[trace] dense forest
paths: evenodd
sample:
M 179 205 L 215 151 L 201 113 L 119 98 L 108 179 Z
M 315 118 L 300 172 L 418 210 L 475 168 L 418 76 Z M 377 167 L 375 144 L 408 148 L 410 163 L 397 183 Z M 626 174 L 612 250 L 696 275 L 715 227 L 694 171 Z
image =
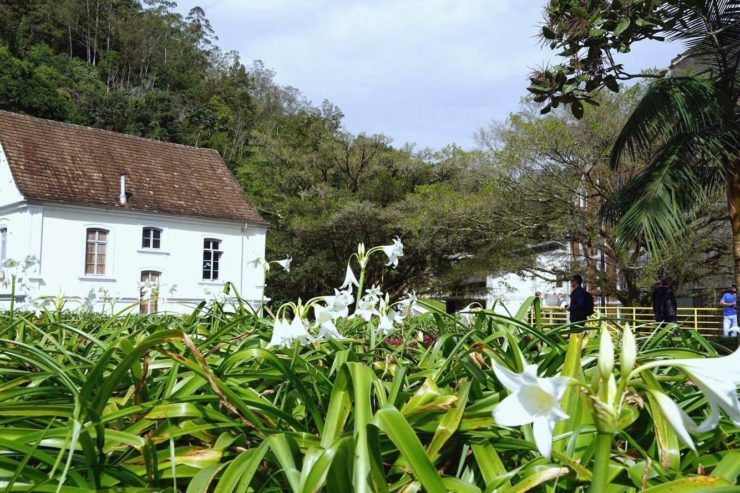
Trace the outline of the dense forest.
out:
M 0 0 L 0 109 L 218 150 L 269 224 L 268 257 L 292 256 L 295 264 L 290 273 L 270 271 L 269 295 L 276 299 L 303 297 L 324 293 L 341 282 L 345 261 L 360 240 L 369 245 L 388 243 L 393 236 L 400 236 L 406 244 L 404 261 L 395 270 L 372 264 L 387 289 L 450 293 L 477 276 L 502 270 L 527 271 L 534 267 L 531 245 L 550 240 L 577 242 L 588 260 L 587 277 L 624 301 L 638 299 L 641 288 L 652 284 L 654 276 L 667 271 L 684 284 L 726 267 L 727 255 L 723 213 L 714 203 L 707 203 L 683 249 L 652 257 L 647 265 L 636 249 L 621 251 L 598 222 L 597 207 L 612 194 L 618 179 L 605 164 L 611 143 L 641 88 L 635 87 L 618 95 L 601 95 L 601 106 L 590 107 L 581 121 L 559 111 L 544 117 L 526 103 L 517 114 L 478 132 L 480 148 L 468 152 L 452 144 L 441 150 L 418 150 L 409 145 L 395 145 L 384 135 L 350 134 L 342 127 L 343 111 L 327 100 L 317 105 L 307 100 L 297 88 L 279 86 L 267 64 L 257 61 L 245 65 L 238 53 L 222 51 L 202 8 L 193 8 L 186 17 L 176 13 L 174 1 L 153 0 Z M 609 268 L 602 273 L 587 253 L 597 245 L 609 252 Z M 607 273 L 625 272 L 619 282 Z M 544 273 L 554 279 L 566 272 Z M 598 237 L 608 238 L 605 244 L 595 245 Z M 259 58 L 259 52 L 241 55 Z

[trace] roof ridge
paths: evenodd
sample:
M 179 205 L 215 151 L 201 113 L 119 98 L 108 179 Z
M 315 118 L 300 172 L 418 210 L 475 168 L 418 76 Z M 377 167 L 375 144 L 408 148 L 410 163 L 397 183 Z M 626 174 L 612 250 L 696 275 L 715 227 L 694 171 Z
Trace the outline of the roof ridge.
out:
M 15 117 L 19 117 L 31 120 L 38 120 L 61 126 L 65 126 L 109 134 L 147 141 L 162 144 L 183 148 L 198 150 L 198 151 L 213 152 L 220 154 L 217 150 L 211 148 L 187 145 L 168 141 L 134 135 L 127 133 L 93 127 L 85 125 L 77 124 L 33 116 L 21 113 L 18 113 L 0 109 L 0 114 L 4 113 Z

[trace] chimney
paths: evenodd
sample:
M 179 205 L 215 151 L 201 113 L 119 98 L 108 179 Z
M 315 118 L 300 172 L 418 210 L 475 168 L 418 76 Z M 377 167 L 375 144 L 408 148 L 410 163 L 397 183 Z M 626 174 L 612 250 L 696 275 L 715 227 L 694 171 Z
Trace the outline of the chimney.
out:
M 125 205 L 127 201 L 126 192 L 126 173 L 121 173 L 120 178 L 120 190 L 119 201 L 121 205 Z

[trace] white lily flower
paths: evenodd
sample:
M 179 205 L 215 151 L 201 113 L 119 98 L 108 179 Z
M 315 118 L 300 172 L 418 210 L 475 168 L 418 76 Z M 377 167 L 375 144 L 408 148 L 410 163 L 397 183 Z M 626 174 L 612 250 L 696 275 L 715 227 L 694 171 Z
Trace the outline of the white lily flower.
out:
M 709 431 L 719 424 L 719 413 L 717 408 L 713 407 L 710 417 L 698 426 L 672 399 L 662 392 L 655 390 L 649 390 L 650 394 L 654 397 L 665 417 L 678 436 L 693 450 L 696 451 L 695 445 L 690 434 L 697 434 Z
M 292 322 L 288 323 L 285 319 L 276 318 L 274 324 L 273 332 L 271 340 L 267 347 L 287 347 L 292 345 L 294 341 L 298 341 L 301 345 L 310 342 L 314 339 L 307 330 L 300 317 L 294 317 Z
M 270 266 L 268 261 L 263 257 L 257 257 L 251 262 L 253 263 L 257 266 L 261 266 L 265 272 L 269 271 L 270 270 Z
M 417 301 L 417 297 L 415 291 L 411 291 L 411 292 L 407 294 L 406 298 L 399 300 L 397 303 L 401 311 L 402 317 L 407 317 L 412 315 L 413 308 Z
M 208 289 L 205 289 L 206 298 L 208 299 L 208 304 L 219 304 L 224 305 L 227 301 L 227 297 L 223 290 L 217 290 L 213 291 Z
M 458 312 L 458 314 L 462 323 L 468 326 L 473 325 L 475 321 L 476 316 L 475 312 L 480 310 L 479 304 L 475 303 L 471 303 Z
M 373 316 L 379 314 L 379 313 L 376 307 L 377 299 L 373 299 L 366 296 L 362 298 L 353 315 L 353 317 L 359 316 L 368 322 Z
M 33 312 L 36 317 L 40 317 L 43 312 L 46 301 L 42 299 L 38 299 L 34 296 L 30 294 L 25 294 L 23 303 L 18 307 L 23 311 Z
M 378 329 L 383 335 L 387 335 L 391 333 L 395 330 L 395 324 L 401 321 L 402 319 L 401 315 L 393 309 L 389 309 L 387 312 L 379 317 L 379 322 Z
M 341 290 L 347 289 L 351 294 L 352 286 L 359 287 L 359 283 L 352 270 L 350 265 L 348 263 L 345 279 L 343 283 L 340 287 Z
M 395 237 L 392 245 L 382 246 L 381 248 L 388 258 L 388 263 L 385 265 L 392 265 L 397 268 L 398 262 L 398 258 L 403 256 L 403 245 L 399 237 Z
M 34 255 L 27 255 L 23 261 L 22 270 L 24 273 L 26 272 L 32 267 L 38 264 L 39 264 L 39 258 Z
M 349 312 L 348 308 L 354 301 L 350 291 L 346 290 L 342 291 L 335 289 L 335 293 L 334 296 L 328 296 L 324 297 L 329 312 L 333 319 L 346 318 Z
M 290 272 L 290 265 L 292 261 L 292 257 L 287 257 L 286 259 L 273 261 L 275 263 L 281 266 L 286 272 Z
M 82 302 L 82 309 L 89 312 L 93 312 L 95 308 L 95 304 L 97 297 L 95 291 L 91 288 L 86 296 Z
M 338 331 L 334 323 L 334 318 L 330 308 L 319 305 L 315 305 L 313 306 L 316 323 L 320 328 L 317 338 L 325 340 L 332 339 L 336 339 L 341 340 L 346 339 Z
M 366 297 L 376 300 L 376 301 L 380 299 L 383 294 L 380 288 L 377 284 L 373 284 L 371 288 L 367 289 L 366 290 Z
M 526 424 L 533 423 L 533 430 L 536 446 L 542 456 L 549 458 L 552 450 L 552 439 L 554 424 L 558 421 L 569 417 L 560 407 L 560 402 L 566 390 L 570 380 L 567 378 L 557 377 L 541 378 L 537 376 L 537 365 L 527 365 L 521 374 L 513 372 L 501 366 L 494 361 L 493 366 L 494 373 L 501 383 L 509 390 L 510 394 L 494 408 L 492 414 L 497 424 L 504 426 L 520 426 Z
M 36 256 L 27 256 L 23 261 L 19 261 L 9 258 L 0 263 L 0 285 L 5 288 L 9 287 L 15 278 L 16 293 L 21 294 L 31 289 L 31 285 L 26 271 L 37 263 Z
M 141 292 L 141 298 L 148 299 L 154 296 L 155 290 L 157 289 L 157 285 L 150 281 L 144 281 L 143 283 L 139 283 L 139 289 Z
M 740 347 L 735 352 L 728 356 L 713 358 L 701 358 L 655 361 L 639 367 L 636 371 L 640 371 L 659 366 L 672 366 L 680 369 L 689 376 L 691 380 L 705 396 L 710 406 L 710 416 L 699 425 L 685 427 L 690 432 L 703 433 L 716 427 L 719 421 L 719 408 L 724 411 L 736 426 L 740 426 L 740 402 L 737 396 L 737 387 L 740 383 Z M 679 421 L 670 421 L 675 430 L 681 425 Z

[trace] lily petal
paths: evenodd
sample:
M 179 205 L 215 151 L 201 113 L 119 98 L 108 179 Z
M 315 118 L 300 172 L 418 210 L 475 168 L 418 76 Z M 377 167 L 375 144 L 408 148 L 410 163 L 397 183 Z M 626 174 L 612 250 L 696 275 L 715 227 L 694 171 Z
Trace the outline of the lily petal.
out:
M 533 433 L 536 445 L 538 450 L 542 456 L 549 459 L 552 451 L 552 441 L 553 437 L 554 421 L 551 420 L 544 417 L 537 417 L 533 423 Z
M 511 371 L 500 365 L 494 360 L 492 366 L 494 373 L 500 382 L 511 392 L 515 392 L 524 385 L 524 381 L 522 375 Z
M 493 408 L 493 417 L 496 423 L 503 426 L 519 426 L 530 423 L 534 420 L 522 401 L 516 393 L 510 395 Z
M 653 395 L 661 410 L 667 420 L 676 433 L 692 450 L 696 451 L 694 443 L 690 436 L 689 432 L 690 428 L 695 429 L 695 425 L 691 419 L 676 403 L 663 393 L 655 390 L 650 390 L 651 395 Z

